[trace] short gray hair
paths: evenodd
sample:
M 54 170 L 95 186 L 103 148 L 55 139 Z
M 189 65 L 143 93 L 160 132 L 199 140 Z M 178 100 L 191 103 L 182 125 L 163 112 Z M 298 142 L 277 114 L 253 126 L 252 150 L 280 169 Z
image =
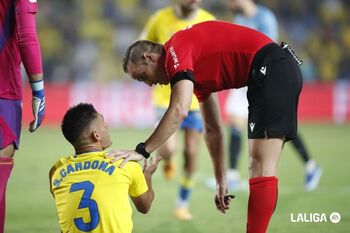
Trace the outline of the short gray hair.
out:
M 124 57 L 123 62 L 123 69 L 126 74 L 128 71 L 127 65 L 131 62 L 135 64 L 141 62 L 139 61 L 144 62 L 144 59 L 143 54 L 146 52 L 155 52 L 160 53 L 162 50 L 163 46 L 160 44 L 156 43 L 146 40 L 139 40 L 130 45 L 127 50 Z

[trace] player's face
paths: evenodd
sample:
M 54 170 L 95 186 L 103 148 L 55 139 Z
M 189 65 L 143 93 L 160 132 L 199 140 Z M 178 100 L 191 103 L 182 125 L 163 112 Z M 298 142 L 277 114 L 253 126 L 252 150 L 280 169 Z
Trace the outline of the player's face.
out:
M 154 58 L 150 57 L 146 57 L 145 62 L 136 64 L 132 63 L 128 63 L 128 73 L 133 79 L 144 83 L 151 87 L 154 85 L 158 84 L 162 84 L 167 85 L 169 82 L 166 75 L 164 68 L 164 65 L 159 64 L 159 57 Z
M 98 113 L 98 115 L 96 121 L 96 129 L 100 137 L 100 142 L 103 149 L 109 148 L 108 147 L 112 144 L 108 129 L 108 125 L 107 124 L 104 120 L 103 116 L 102 115 Z
M 201 0 L 178 0 L 178 2 L 184 10 L 188 11 L 192 11 L 198 9 L 199 7 L 200 2 L 201 4 Z

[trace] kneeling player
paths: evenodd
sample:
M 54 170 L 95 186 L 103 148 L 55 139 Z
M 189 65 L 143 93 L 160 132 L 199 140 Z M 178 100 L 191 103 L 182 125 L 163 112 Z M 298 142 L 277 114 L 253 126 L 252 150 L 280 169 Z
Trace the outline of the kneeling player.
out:
M 128 197 L 130 195 L 133 202 L 139 212 L 144 213 L 148 212 L 154 197 L 151 181 L 152 174 L 154 173 L 160 160 L 159 156 L 149 166 L 145 160 L 143 174 L 141 167 L 138 163 L 134 162 L 127 163 L 122 169 L 118 168 L 121 160 L 111 164 L 110 159 L 106 159 L 104 150 L 112 144 L 109 134 L 107 126 L 102 115 L 96 111 L 94 107 L 90 104 L 81 103 L 69 109 L 65 115 L 62 124 L 62 131 L 65 137 L 73 146 L 75 150 L 75 154 L 59 160 L 56 163 L 51 169 L 50 174 L 50 190 L 54 196 L 60 225 L 63 233 L 68 232 L 109 232 L 130 233 L 132 230 L 132 211 Z

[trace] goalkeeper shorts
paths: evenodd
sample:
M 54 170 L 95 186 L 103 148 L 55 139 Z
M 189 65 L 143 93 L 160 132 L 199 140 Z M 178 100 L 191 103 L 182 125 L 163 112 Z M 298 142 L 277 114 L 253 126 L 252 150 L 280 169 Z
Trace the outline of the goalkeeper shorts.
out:
M 22 101 L 18 100 L 0 99 L 0 150 L 6 147 L 12 143 L 15 145 L 15 149 L 19 148 L 20 135 L 21 131 L 22 109 Z

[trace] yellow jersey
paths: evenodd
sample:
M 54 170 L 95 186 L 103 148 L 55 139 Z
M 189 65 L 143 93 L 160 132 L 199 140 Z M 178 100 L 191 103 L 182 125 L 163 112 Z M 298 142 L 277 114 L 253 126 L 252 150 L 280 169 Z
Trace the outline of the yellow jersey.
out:
M 140 165 L 136 162 L 129 162 L 122 168 L 118 168 L 121 160 L 114 163 L 110 163 L 110 159 L 104 157 L 105 152 L 90 152 L 74 156 L 70 156 L 57 161 L 50 171 L 50 191 L 54 197 L 61 229 L 63 233 L 79 233 L 83 232 L 98 233 L 114 232 L 123 233 L 131 233 L 133 225 L 132 220 L 132 209 L 130 205 L 129 196 L 136 197 L 141 195 L 148 190 L 147 184 Z
M 170 6 L 159 10 L 153 15 L 151 17 L 147 23 L 141 35 L 141 39 L 144 39 L 163 44 L 175 33 L 178 31 L 194 24 L 210 20 L 215 20 L 215 17 L 206 11 L 202 9 L 198 9 L 196 15 L 190 19 L 179 19 L 175 14 L 173 7 Z M 167 108 L 169 104 L 170 100 L 170 85 L 164 86 L 156 85 L 152 90 L 152 99 L 155 106 L 161 108 Z M 199 110 L 199 104 L 197 98 L 193 96 L 190 110 Z

